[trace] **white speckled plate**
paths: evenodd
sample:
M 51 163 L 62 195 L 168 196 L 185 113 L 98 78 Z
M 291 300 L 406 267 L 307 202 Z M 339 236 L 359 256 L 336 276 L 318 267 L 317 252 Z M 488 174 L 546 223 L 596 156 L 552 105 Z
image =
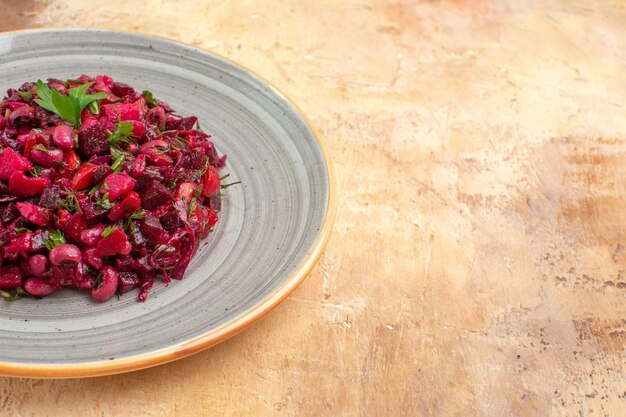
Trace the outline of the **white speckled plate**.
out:
M 329 159 L 303 115 L 282 94 L 248 71 L 215 55 L 184 45 L 143 35 L 103 31 L 75 30 L 14 32 L 0 35 L 0 90 L 20 86 L 23 82 L 49 78 L 73 78 L 81 74 L 107 74 L 138 89 L 148 89 L 183 115 L 197 115 L 204 130 L 212 135 L 219 151 L 228 155 L 226 171 L 243 185 L 228 188 L 216 231 L 207 239 L 193 260 L 183 280 L 173 282 L 168 286 L 156 285 L 146 303 L 138 302 L 133 292 L 100 304 L 92 301 L 88 295 L 67 289 L 40 300 L 24 299 L 14 302 L 0 302 L 0 374 L 36 377 L 75 377 L 116 373 L 152 366 L 186 356 L 224 340 L 257 320 L 287 296 L 305 277 L 318 259 L 331 231 L 335 208 L 334 187 Z

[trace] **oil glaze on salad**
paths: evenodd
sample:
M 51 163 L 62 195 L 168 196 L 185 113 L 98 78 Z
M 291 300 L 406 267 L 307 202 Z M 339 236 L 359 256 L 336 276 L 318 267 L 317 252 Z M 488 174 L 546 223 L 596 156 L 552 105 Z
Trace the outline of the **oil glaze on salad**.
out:
M 105 75 L 92 78 L 84 75 L 74 80 L 50 80 L 24 83 L 19 89 L 9 89 L 0 106 L 0 296 L 10 301 L 25 296 L 43 297 L 66 287 L 89 292 L 94 300 L 102 301 L 137 288 L 139 301 L 145 301 L 156 278 L 168 283 L 172 279 L 181 280 L 202 238 L 206 238 L 217 222 L 221 204 L 221 189 L 233 184 L 223 184 L 218 169 L 224 166 L 225 157 L 219 157 L 208 135 L 199 128 L 196 116 L 183 117 L 148 91 L 140 92 Z

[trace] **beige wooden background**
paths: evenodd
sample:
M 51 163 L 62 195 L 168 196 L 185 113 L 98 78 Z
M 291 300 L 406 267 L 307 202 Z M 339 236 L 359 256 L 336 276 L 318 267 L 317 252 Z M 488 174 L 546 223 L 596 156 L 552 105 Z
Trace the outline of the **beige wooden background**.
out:
M 0 30 L 45 27 L 96 27 L 158 34 L 215 51 L 262 73 L 299 103 L 326 138 L 336 167 L 340 202 L 334 235 L 318 267 L 296 292 L 259 324 L 223 344 L 179 362 L 129 374 L 95 379 L 57 381 L 0 379 L 1 416 L 490 416 L 624 416 L 626 405 L 626 5 L 619 1 L 271 1 L 64 0 L 60 1 L 0 0 Z

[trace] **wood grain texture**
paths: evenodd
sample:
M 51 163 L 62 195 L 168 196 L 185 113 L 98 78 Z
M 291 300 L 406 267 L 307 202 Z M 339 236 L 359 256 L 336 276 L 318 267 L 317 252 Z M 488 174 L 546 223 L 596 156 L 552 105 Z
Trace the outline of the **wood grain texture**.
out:
M 261 323 L 217 347 L 179 362 L 129 374 L 95 379 L 57 381 L 1 379 L 0 393 L 3 415 L 28 416 L 140 415 L 145 416 L 227 415 L 232 416 L 537 416 L 619 416 L 626 407 L 626 166 L 626 25 L 626 9 L 621 2 L 570 1 L 314 2 L 217 2 L 149 0 L 133 3 L 119 0 L 51 1 L 27 26 L 66 27 L 77 26 L 139 31 L 166 36 L 222 53 L 264 75 L 299 103 L 324 135 L 333 155 L 339 183 L 340 203 L 334 235 L 319 265 L 301 287 Z

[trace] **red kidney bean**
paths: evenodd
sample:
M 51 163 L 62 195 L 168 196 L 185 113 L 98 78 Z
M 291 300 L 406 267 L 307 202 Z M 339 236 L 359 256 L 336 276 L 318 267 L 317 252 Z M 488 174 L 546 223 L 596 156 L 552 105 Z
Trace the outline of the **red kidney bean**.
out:
M 53 136 L 53 140 L 57 147 L 61 149 L 68 150 L 74 147 L 73 129 L 71 127 L 64 125 L 59 125 L 54 128 Z
M 159 150 L 165 150 L 169 149 L 169 144 L 163 140 L 157 139 L 145 143 L 141 145 L 139 149 L 141 153 L 148 153 L 148 151 L 155 149 L 155 148 Z
M 28 261 L 29 268 L 31 273 L 36 277 L 42 277 L 48 269 L 49 264 L 48 259 L 45 255 L 40 254 L 32 255 Z
M 34 296 L 45 296 L 55 292 L 58 288 L 54 286 L 49 282 L 41 278 L 32 277 L 26 279 L 24 283 L 24 289 L 30 294 Z
M 139 146 L 135 143 L 129 143 L 126 147 L 126 151 L 130 152 L 131 154 L 136 156 L 139 152 Z
M 79 248 L 72 244 L 62 244 L 54 247 L 50 252 L 49 257 L 50 261 L 53 265 L 60 266 L 73 266 L 77 264 L 82 258 L 81 252 Z
M 101 285 L 97 288 L 93 288 L 91 293 L 94 300 L 102 302 L 107 300 L 111 298 L 115 293 L 117 289 L 118 285 L 118 274 L 116 270 L 112 267 L 107 265 L 102 268 L 103 276 Z
M 17 126 L 23 124 L 30 123 L 35 117 L 35 113 L 33 108 L 27 105 L 18 107 L 12 111 L 9 115 L 7 119 L 8 124 L 12 126 Z
M 31 159 L 42 166 L 47 167 L 56 167 L 62 162 L 64 155 L 63 151 L 59 149 L 48 149 L 44 150 L 34 147 L 31 151 Z

